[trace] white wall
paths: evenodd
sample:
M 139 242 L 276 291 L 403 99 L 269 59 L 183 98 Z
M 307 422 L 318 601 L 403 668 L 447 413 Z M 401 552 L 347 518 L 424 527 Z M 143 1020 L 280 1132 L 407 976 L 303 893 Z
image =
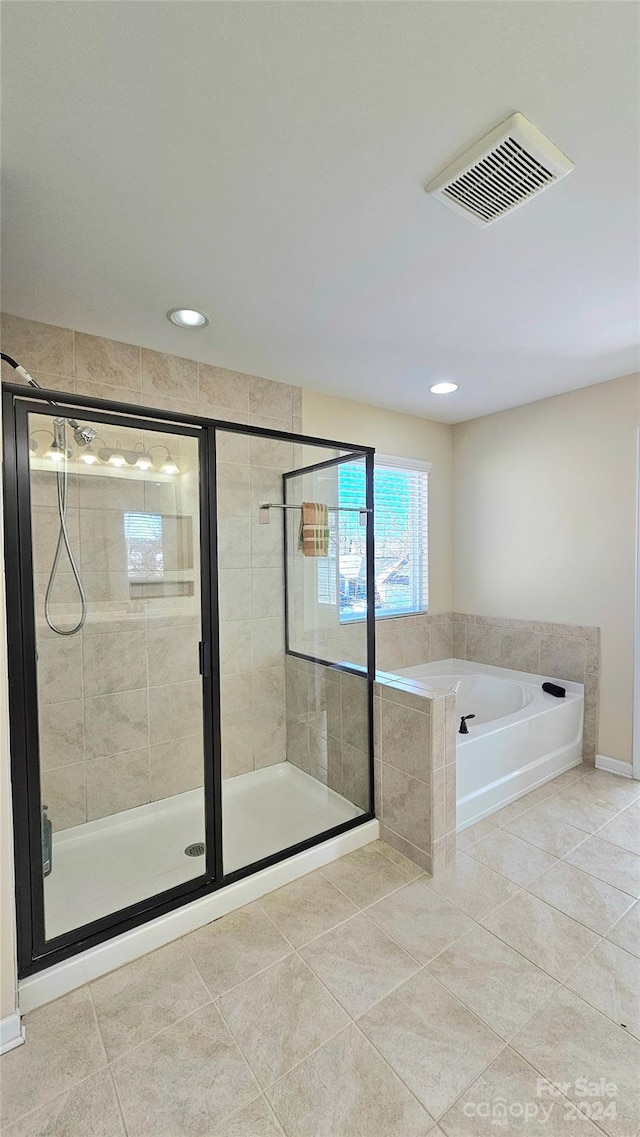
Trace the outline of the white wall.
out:
M 454 426 L 454 608 L 474 614 L 593 625 L 601 627 L 601 684 L 598 753 L 631 762 L 634 608 L 636 434 L 640 421 L 640 376 L 634 375 Z
M 448 425 L 302 389 L 302 428 L 304 433 L 348 443 L 373 446 L 383 454 L 431 461 L 433 466 L 429 481 L 429 611 L 433 613 L 452 611 L 452 428 Z

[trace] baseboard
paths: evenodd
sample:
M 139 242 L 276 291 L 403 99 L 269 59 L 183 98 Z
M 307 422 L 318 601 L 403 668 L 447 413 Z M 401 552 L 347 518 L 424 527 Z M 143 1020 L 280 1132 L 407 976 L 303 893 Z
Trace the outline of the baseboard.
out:
M 626 777 L 633 778 L 633 773 L 632 764 L 627 762 L 604 755 L 596 754 L 595 763 L 595 768 L 614 773 Z
M 19 997 L 22 1013 L 26 1013 L 63 995 L 158 948 L 307 874 L 379 838 L 379 822 L 372 819 L 335 837 L 175 910 L 20 981 Z
M 0 1020 L 0 1054 L 3 1054 L 21 1045 L 25 1042 L 25 1030 L 21 1023 L 20 1011 L 16 1011 Z

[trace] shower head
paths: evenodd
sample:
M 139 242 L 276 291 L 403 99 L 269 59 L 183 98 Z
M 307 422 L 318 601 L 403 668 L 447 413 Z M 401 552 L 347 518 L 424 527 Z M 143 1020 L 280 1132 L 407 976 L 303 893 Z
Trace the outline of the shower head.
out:
M 74 433 L 74 439 L 77 445 L 89 445 L 97 436 L 97 432 L 95 429 L 85 425 L 84 427 L 76 426 Z

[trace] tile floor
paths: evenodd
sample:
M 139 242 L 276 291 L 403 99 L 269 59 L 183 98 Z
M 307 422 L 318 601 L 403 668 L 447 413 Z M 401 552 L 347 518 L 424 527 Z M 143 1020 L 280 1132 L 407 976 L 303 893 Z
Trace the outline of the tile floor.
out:
M 482 1137 L 500 1130 L 581 1137 L 633 1137 L 640 1125 L 640 784 L 579 767 L 460 835 L 458 861 L 434 882 L 384 844 L 371 845 L 26 1016 L 27 1043 L 1 1059 L 3 1133 L 10 1137 L 343 1137 Z M 539 1090 L 545 1079 L 563 1086 L 554 1096 Z

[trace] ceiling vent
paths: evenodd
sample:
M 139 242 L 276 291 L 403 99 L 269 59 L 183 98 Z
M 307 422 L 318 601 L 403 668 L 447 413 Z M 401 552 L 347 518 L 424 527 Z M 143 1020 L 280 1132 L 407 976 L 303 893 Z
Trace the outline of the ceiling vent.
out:
M 476 224 L 487 226 L 527 202 L 571 172 L 574 163 L 521 114 L 514 113 L 425 186 L 426 191 Z

